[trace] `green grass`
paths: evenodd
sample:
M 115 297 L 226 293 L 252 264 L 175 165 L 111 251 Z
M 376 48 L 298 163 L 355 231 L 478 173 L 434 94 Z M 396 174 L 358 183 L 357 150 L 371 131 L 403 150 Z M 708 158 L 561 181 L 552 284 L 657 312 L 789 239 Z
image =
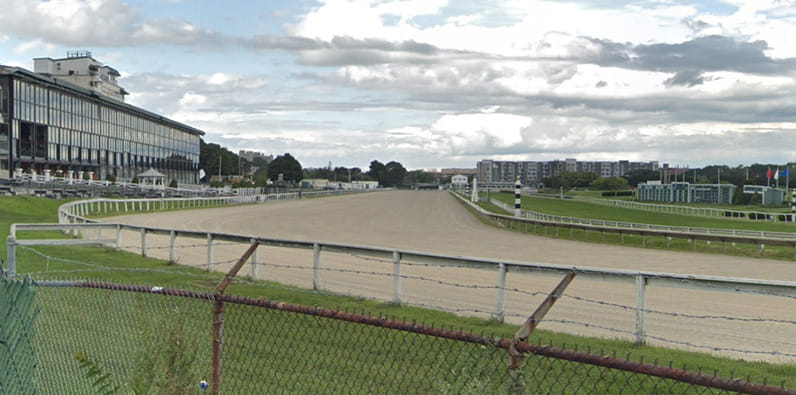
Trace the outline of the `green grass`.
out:
M 758 222 L 657 213 L 618 207 L 605 206 L 576 200 L 529 197 L 524 196 L 522 201 L 523 209 L 547 214 L 589 219 L 687 227 L 701 227 L 786 232 L 796 232 L 796 225 L 784 223 Z M 704 253 L 725 254 L 755 258 L 764 258 L 790 261 L 794 260 L 794 252 L 792 248 L 784 246 L 766 246 L 762 250 L 752 244 L 736 244 L 717 242 L 693 241 L 677 238 L 669 240 L 661 236 L 622 235 L 618 233 L 569 229 L 563 227 L 513 223 L 508 225 L 511 230 L 521 232 L 556 238 L 561 238 L 596 243 L 644 248 L 651 248 Z M 478 204 L 488 211 L 500 214 L 507 214 L 503 209 L 483 201 Z M 496 194 L 491 196 L 507 204 L 513 204 L 513 194 L 508 193 Z
M 791 223 L 726 219 L 709 217 L 702 217 L 654 212 L 595 204 L 583 201 L 568 199 L 556 199 L 522 196 L 522 209 L 547 214 L 589 219 L 675 226 L 717 228 L 754 230 L 765 231 L 796 232 L 796 225 Z M 492 193 L 491 197 L 508 204 L 513 204 L 514 196 L 510 193 Z
M 407 361 L 398 366 L 418 365 L 402 373 L 408 377 L 418 376 L 419 384 L 442 391 L 471 388 L 476 392 L 486 379 L 483 371 L 462 371 L 477 368 L 505 372 L 505 352 L 490 353 L 481 348 L 464 347 L 459 343 L 436 340 L 415 335 L 285 313 L 270 314 L 261 308 L 244 313 L 229 313 L 227 333 L 230 345 L 224 365 L 241 373 L 231 373 L 229 380 L 240 380 L 241 392 L 259 391 L 257 375 L 267 369 L 269 381 L 282 383 L 277 388 L 300 390 L 307 387 L 291 387 L 319 376 L 332 383 L 357 372 L 373 372 L 363 380 L 376 380 L 374 385 L 388 385 L 379 369 L 388 369 L 396 359 Z M 41 317 L 42 332 L 47 334 L 47 355 L 42 355 L 41 366 L 71 366 L 54 369 L 66 377 L 80 373 L 78 364 L 63 353 L 85 352 L 89 358 L 100 359 L 116 377 L 128 381 L 131 369 L 137 374 L 153 374 L 140 366 L 148 364 L 166 364 L 170 362 L 148 360 L 140 354 L 141 347 L 168 348 L 188 339 L 206 345 L 210 319 L 209 304 L 185 299 L 112 292 L 90 291 L 103 296 L 86 298 L 86 293 L 72 288 L 54 289 L 41 289 L 53 306 L 64 304 L 63 309 L 50 310 Z M 222 275 L 106 248 L 90 247 L 37 247 L 38 251 L 48 256 L 80 262 L 72 263 L 51 259 L 20 249 L 17 268 L 20 273 L 50 271 L 49 278 L 84 279 L 209 291 L 217 284 Z M 442 312 L 311 291 L 269 282 L 238 281 L 229 287 L 227 293 L 397 318 L 444 327 L 511 338 L 517 326 Z M 533 341 L 610 354 L 637 360 L 643 355 L 646 361 L 675 362 L 675 366 L 700 367 L 709 372 L 717 370 L 727 376 L 731 370 L 760 383 L 766 377 L 771 384 L 786 381 L 786 386 L 795 386 L 796 365 L 752 362 L 634 344 L 617 340 L 582 337 L 539 330 L 532 335 Z M 9 224 L 16 222 L 55 222 L 55 208 L 66 201 L 19 197 L 1 197 L 0 202 L 0 234 L 7 235 Z M 156 345 L 141 321 L 152 320 L 174 338 L 172 343 Z M 548 367 L 550 375 L 585 376 L 591 373 L 578 372 L 581 367 L 560 362 Z M 480 364 L 449 361 L 457 365 L 444 365 L 451 347 L 463 347 L 461 352 Z M 195 326 L 173 326 L 175 321 L 163 317 L 187 314 L 188 319 L 197 321 Z M 202 354 L 201 361 L 189 375 L 206 374 L 206 355 Z M 460 381 L 464 372 L 475 377 L 470 381 Z M 158 301 L 159 307 L 152 309 L 149 299 Z M 57 388 L 58 381 L 48 383 L 46 388 Z M 66 237 L 50 231 L 46 237 Z M 96 349 L 92 348 L 94 343 L 109 343 Z M 116 340 L 107 340 L 110 333 Z M 4 242 L 1 256 L 5 256 Z M 366 388 L 354 392 L 368 392 Z

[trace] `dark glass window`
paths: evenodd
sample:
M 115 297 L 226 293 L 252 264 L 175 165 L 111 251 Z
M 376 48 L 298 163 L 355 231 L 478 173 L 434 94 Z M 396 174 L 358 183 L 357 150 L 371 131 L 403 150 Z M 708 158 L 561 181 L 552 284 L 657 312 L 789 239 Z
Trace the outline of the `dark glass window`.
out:
M 45 125 L 35 125 L 35 156 L 38 158 L 42 158 L 46 159 L 48 155 L 47 148 L 47 131 L 48 127 Z
M 28 122 L 21 122 L 20 125 L 19 153 L 20 156 L 32 156 L 33 143 L 34 125 Z

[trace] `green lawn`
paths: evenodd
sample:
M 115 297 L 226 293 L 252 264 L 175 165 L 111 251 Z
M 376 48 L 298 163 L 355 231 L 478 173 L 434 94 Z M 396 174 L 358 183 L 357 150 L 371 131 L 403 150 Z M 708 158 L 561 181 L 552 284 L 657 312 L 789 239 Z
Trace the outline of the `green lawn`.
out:
M 786 232 L 796 232 L 796 224 L 779 222 L 756 221 L 692 216 L 661 213 L 595 204 L 579 200 L 546 198 L 522 196 L 522 209 L 547 214 L 580 218 L 647 224 L 653 224 L 675 226 L 738 229 Z M 514 196 L 510 193 L 492 193 L 491 197 L 508 204 L 514 204 Z
M 270 383 L 282 383 L 268 389 L 307 390 L 299 384 L 320 377 L 344 387 L 347 375 L 382 385 L 401 383 L 404 377 L 418 376 L 418 385 L 444 392 L 482 387 L 490 369 L 505 373 L 505 353 L 403 333 L 285 313 L 270 314 L 260 308 L 236 307 L 229 313 L 227 368 L 236 370 L 228 378 L 236 381 L 243 393 L 262 389 L 263 381 L 258 378 L 265 366 L 280 367 L 266 374 Z M 206 345 L 210 314 L 207 302 L 191 302 L 186 299 L 115 292 L 83 291 L 73 288 L 41 289 L 43 302 L 54 307 L 42 311 L 37 327 L 44 336 L 40 369 L 50 365 L 53 375 L 43 380 L 47 388 L 58 388 L 59 381 L 72 382 L 79 373 L 68 353 L 83 352 L 107 365 L 107 370 L 121 380 L 129 380 L 130 368 L 150 379 L 155 372 L 142 366 L 174 366 L 174 361 L 152 361 L 162 355 L 141 354 L 141 348 L 172 349 L 177 357 L 186 357 L 180 349 L 188 340 Z M 220 280 L 221 275 L 109 249 L 96 247 L 36 247 L 48 259 L 29 251 L 19 250 L 17 269 L 21 273 L 35 273 L 40 278 L 83 279 L 209 291 Z M 243 279 L 229 286 L 226 293 L 405 319 L 443 327 L 511 338 L 517 326 L 430 310 L 378 302 L 291 287 L 269 282 L 250 282 Z M 637 361 L 643 355 L 646 361 L 675 361 L 676 366 L 700 367 L 709 372 L 716 370 L 725 377 L 731 372 L 742 372 L 753 380 L 795 386 L 796 364 L 771 364 L 714 357 L 709 355 L 645 346 L 609 339 L 587 338 L 538 330 L 532 335 L 532 341 L 628 357 Z M 66 201 L 23 197 L 0 197 L 0 235 L 6 236 L 10 224 L 16 222 L 55 222 L 55 209 Z M 551 379 L 556 374 L 570 377 L 596 375 L 595 380 L 600 383 L 601 369 L 582 370 L 583 366 L 560 362 L 548 367 Z M 201 361 L 192 362 L 193 370 L 185 374 L 192 380 L 206 372 L 206 354 L 199 353 Z M 460 348 L 460 353 L 481 364 L 476 372 L 467 358 L 447 361 L 449 349 Z M 413 365 L 418 365 L 392 378 L 380 377 L 388 370 Z M 652 391 L 657 380 L 649 379 L 639 386 Z M 152 324 L 166 332 L 160 337 L 150 334 Z M 66 237 L 51 231 L 47 237 Z M 532 358 L 533 364 L 550 362 Z M 497 389 L 495 383 L 482 388 Z M 197 325 L 182 325 L 193 320 Z M 598 387 L 583 387 L 586 392 Z M 368 392 L 365 387 L 354 392 Z M 0 252 L 5 256 L 4 242 Z M 618 390 L 603 388 L 610 393 Z

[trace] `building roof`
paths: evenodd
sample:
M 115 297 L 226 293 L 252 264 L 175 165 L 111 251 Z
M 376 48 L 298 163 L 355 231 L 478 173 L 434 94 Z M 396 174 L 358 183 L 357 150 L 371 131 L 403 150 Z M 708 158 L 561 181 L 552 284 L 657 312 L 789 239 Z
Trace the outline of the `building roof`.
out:
M 139 179 L 141 177 L 157 177 L 164 178 L 167 176 L 163 174 L 152 168 L 151 168 L 146 171 L 138 175 Z
M 98 93 L 57 78 L 50 77 L 21 68 L 6 66 L 0 64 L 0 76 L 5 75 L 17 76 L 22 78 L 35 80 L 44 84 L 58 87 L 64 90 L 70 91 L 79 95 L 91 97 L 92 99 L 112 107 L 116 107 L 131 112 L 137 113 L 157 121 L 186 131 L 199 136 L 203 136 L 205 132 L 188 125 L 170 119 L 124 102 L 108 98 Z

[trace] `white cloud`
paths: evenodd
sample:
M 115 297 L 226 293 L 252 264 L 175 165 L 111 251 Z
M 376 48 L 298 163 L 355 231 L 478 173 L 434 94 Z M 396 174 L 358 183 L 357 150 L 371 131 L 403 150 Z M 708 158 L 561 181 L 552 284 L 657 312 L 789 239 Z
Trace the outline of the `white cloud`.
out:
M 33 40 L 20 43 L 14 48 L 14 52 L 18 54 L 28 53 L 32 52 L 39 53 L 50 53 L 54 51 L 55 47 L 53 44 L 50 44 L 41 40 Z

